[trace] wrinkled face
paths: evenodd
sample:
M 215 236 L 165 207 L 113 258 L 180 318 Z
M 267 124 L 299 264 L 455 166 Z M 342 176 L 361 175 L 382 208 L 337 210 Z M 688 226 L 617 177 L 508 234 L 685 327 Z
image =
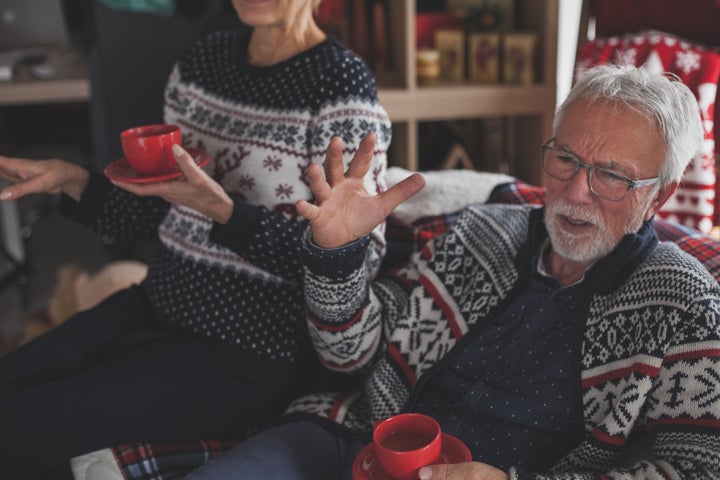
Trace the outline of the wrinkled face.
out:
M 561 181 L 546 175 L 547 195 L 546 224 L 554 252 L 566 260 L 588 264 L 608 254 L 625 234 L 637 231 L 645 220 L 649 219 L 662 204 L 666 190 L 651 186 L 646 186 L 629 190 L 622 201 L 614 202 L 596 197 L 589 189 L 587 171 L 581 168 L 573 178 L 567 181 Z M 608 169 L 635 180 L 657 177 L 665 155 L 664 144 L 657 126 L 653 122 L 634 110 L 602 103 L 589 104 L 582 101 L 569 107 L 556 134 L 554 146 L 574 156 L 587 164 Z
M 232 0 L 232 4 L 240 19 L 245 24 L 253 27 L 270 26 L 279 26 L 292 27 L 294 21 L 305 15 L 311 14 L 312 10 L 312 4 L 311 0 Z

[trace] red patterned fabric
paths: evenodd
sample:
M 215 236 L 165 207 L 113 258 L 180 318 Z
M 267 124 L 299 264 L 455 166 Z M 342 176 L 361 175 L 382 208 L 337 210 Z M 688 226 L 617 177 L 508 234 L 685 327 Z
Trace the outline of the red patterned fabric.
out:
M 585 68 L 605 63 L 643 65 L 653 71 L 675 73 L 691 89 L 697 98 L 705 131 L 705 141 L 701 150 L 693 158 L 684 175 L 682 183 L 674 195 L 665 205 L 659 215 L 663 218 L 692 227 L 707 233 L 716 222 L 715 211 L 720 209 L 716 202 L 716 183 L 714 125 L 714 108 L 720 71 L 720 54 L 716 51 L 685 41 L 678 37 L 658 31 L 647 31 L 639 33 L 599 38 L 585 43 L 580 49 L 576 65 L 579 76 Z
M 249 429 L 236 439 L 208 439 L 196 441 L 172 442 L 137 443 L 118 446 L 112 449 L 118 467 L 126 480 L 167 480 L 184 478 L 188 474 L 231 448 L 243 439 L 257 432 L 257 429 Z

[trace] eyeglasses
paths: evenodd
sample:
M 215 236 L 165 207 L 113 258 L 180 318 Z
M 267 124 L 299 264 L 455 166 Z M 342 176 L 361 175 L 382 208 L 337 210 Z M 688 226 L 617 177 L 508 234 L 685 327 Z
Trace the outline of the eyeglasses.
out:
M 580 168 L 586 169 L 590 191 L 597 197 L 610 201 L 617 202 L 622 201 L 629 190 L 655 184 L 660 181 L 661 177 L 639 180 L 634 180 L 611 170 L 587 164 L 581 161 L 570 153 L 549 145 L 555 138 L 549 140 L 541 147 L 544 171 L 550 176 L 561 181 L 569 181 L 576 175 Z

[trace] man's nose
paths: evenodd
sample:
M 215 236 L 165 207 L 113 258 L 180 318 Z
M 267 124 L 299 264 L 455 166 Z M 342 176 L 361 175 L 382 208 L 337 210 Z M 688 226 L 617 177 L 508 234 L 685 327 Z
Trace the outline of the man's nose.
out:
M 568 182 L 565 190 L 569 200 L 571 200 L 575 203 L 582 203 L 591 201 L 594 196 L 590 187 L 590 171 L 586 168 L 580 166 L 577 172 Z

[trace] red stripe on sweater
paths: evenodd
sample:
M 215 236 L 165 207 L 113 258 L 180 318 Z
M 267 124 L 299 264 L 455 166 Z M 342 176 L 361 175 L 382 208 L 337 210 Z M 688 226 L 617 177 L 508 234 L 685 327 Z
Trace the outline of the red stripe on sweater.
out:
M 628 441 L 627 437 L 618 437 L 610 435 L 598 429 L 592 430 L 592 435 L 599 440 L 605 443 L 616 445 L 621 446 L 619 445 L 623 445 Z
M 401 352 L 397 348 L 394 344 L 389 344 L 387 350 L 401 369 L 408 380 L 410 381 L 411 385 L 415 385 L 416 381 L 416 378 L 414 373 L 409 366 Z
M 455 338 L 459 338 L 462 337 L 462 332 L 456 321 L 454 312 L 445 301 L 433 283 L 425 276 L 420 276 L 420 284 L 428 291 L 435 302 L 443 312 L 447 320 Z
M 666 357 L 663 363 L 667 364 L 679 361 L 707 357 L 720 357 L 720 349 L 706 349 L 704 350 L 696 350 L 685 352 L 680 353 Z
M 338 419 L 337 418 L 338 413 L 343 406 L 344 402 L 347 400 L 348 396 L 346 395 L 341 395 L 333 404 L 331 409 L 329 413 L 329 418 L 334 420 Z
M 660 368 L 649 365 L 643 363 L 637 362 L 628 367 L 614 370 L 595 376 L 586 378 L 582 380 L 582 387 L 587 388 L 610 381 L 617 378 L 627 377 L 632 372 L 641 373 L 648 376 L 655 376 L 658 372 Z
M 361 318 L 364 308 L 360 310 L 349 321 L 336 326 L 331 326 L 324 323 L 318 322 L 307 307 L 305 309 L 306 315 L 315 326 L 321 330 L 331 332 L 336 332 L 348 329 L 356 323 Z

